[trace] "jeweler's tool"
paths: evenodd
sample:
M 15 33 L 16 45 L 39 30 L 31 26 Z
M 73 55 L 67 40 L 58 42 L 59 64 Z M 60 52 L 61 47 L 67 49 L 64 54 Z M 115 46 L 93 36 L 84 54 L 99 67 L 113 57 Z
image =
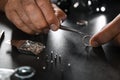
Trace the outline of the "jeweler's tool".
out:
M 77 30 L 70 27 L 64 26 L 65 25 L 60 25 L 60 29 L 69 31 L 74 32 L 80 34 L 81 37 L 82 35 L 82 41 L 85 46 L 90 46 L 89 41 L 91 37 L 91 35 L 89 35 Z

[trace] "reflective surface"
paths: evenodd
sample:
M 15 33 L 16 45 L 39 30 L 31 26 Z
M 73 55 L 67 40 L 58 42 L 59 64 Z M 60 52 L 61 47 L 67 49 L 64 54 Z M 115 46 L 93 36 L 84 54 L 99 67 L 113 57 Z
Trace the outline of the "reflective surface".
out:
M 20 66 L 30 66 L 34 68 L 37 72 L 37 77 L 41 80 L 120 80 L 120 52 L 119 47 L 115 46 L 111 42 L 101 46 L 97 48 L 93 48 L 89 46 L 85 46 L 82 41 L 83 37 L 73 32 L 60 29 L 57 31 L 50 31 L 48 34 L 44 35 L 34 36 L 28 35 L 20 31 L 12 24 L 7 20 L 3 14 L 1 14 L 0 17 L 0 29 L 6 30 L 5 31 L 5 37 L 1 45 L 0 52 L 0 68 L 14 69 Z M 74 29 L 86 34 L 91 35 L 92 35 L 96 33 L 109 22 L 118 14 L 120 9 L 116 10 L 117 9 L 112 7 L 108 13 L 86 13 L 82 13 L 78 11 L 74 10 L 70 10 L 72 11 L 69 13 L 68 19 L 64 21 L 65 22 L 61 25 L 67 26 Z M 10 45 L 9 41 L 12 39 L 28 39 L 43 42 L 46 46 L 46 50 L 45 48 L 44 52 L 37 56 L 28 55 L 24 54 L 18 52 L 17 49 Z M 86 20 L 88 21 L 88 25 L 81 26 L 75 23 L 80 20 Z M 115 14 L 113 10 L 117 12 Z

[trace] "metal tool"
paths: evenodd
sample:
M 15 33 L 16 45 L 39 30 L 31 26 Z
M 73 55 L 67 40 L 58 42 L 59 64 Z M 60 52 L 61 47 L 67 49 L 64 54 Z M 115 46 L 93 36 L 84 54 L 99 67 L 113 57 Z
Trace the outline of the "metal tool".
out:
M 85 34 L 77 30 L 70 27 L 64 26 L 65 25 L 60 25 L 60 29 L 70 31 L 77 33 L 81 35 L 85 35 Z
M 89 43 L 89 41 L 91 37 L 91 35 L 86 34 L 77 30 L 70 27 L 64 26 L 65 25 L 60 25 L 60 29 L 69 31 L 74 32 L 80 34 L 81 37 L 82 35 L 82 43 L 86 46 L 91 46 Z

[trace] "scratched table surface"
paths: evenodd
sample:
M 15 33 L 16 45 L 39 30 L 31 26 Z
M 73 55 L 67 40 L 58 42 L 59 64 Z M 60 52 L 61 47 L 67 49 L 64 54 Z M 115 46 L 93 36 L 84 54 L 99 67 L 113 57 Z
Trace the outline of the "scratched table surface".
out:
M 24 33 L 19 30 L 7 19 L 3 13 L 1 13 L 0 16 L 0 29 L 5 30 L 5 35 L 3 41 L 1 42 L 0 49 L 0 68 L 14 69 L 21 66 L 29 66 L 33 67 L 36 71 L 38 80 L 120 80 L 120 49 L 119 47 L 112 44 L 112 41 L 108 43 L 96 48 L 88 47 L 85 46 L 82 41 L 82 37 L 80 37 L 80 34 L 76 34 L 76 33 L 59 29 L 58 31 L 51 31 L 50 30 L 48 34 L 43 34 L 35 36 L 32 36 Z M 70 13 L 68 19 L 65 20 L 62 25 L 64 25 L 70 27 L 87 34 L 92 35 L 100 31 L 100 29 L 113 19 L 120 11 L 120 9 L 112 8 L 106 12 L 102 13 L 89 13 L 91 14 L 77 12 L 73 11 Z M 36 56 L 19 53 L 15 47 L 11 46 L 10 41 L 12 39 L 27 39 L 39 41 L 46 45 L 46 47 L 42 53 L 40 55 Z M 84 26 L 78 25 L 75 23 L 80 20 L 87 20 L 88 24 Z

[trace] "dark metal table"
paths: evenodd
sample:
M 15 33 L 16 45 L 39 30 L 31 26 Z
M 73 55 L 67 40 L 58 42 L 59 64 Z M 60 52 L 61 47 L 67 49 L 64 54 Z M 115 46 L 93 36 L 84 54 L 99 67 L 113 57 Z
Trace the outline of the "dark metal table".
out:
M 120 80 L 120 48 L 110 43 L 108 43 L 97 48 L 87 47 L 84 46 L 80 37 L 80 35 L 73 32 L 71 32 L 59 29 L 59 30 L 55 32 L 51 31 L 47 34 L 36 36 L 34 36 L 28 35 L 18 30 L 13 24 L 8 21 L 4 14 L 0 13 L 0 29 L 6 30 L 5 31 L 5 35 L 4 40 L 2 43 L 0 47 L 0 68 L 5 68 L 14 69 L 21 66 L 30 66 L 34 68 L 37 72 L 37 76 L 39 77 L 39 80 Z M 76 12 L 76 14 L 71 13 L 69 18 L 65 21 L 64 21 L 63 25 L 74 28 L 75 29 L 84 33 L 92 35 L 92 34 L 96 33 L 104 26 L 116 16 L 119 12 L 113 13 L 109 13 L 85 14 L 86 13 L 81 14 Z M 46 46 L 45 50 L 38 56 L 27 55 L 19 53 L 16 48 L 15 48 L 10 45 L 10 40 L 13 39 L 34 39 L 34 40 L 43 42 Z M 88 25 L 86 26 L 81 26 L 76 24 L 76 21 L 82 19 L 88 20 Z

